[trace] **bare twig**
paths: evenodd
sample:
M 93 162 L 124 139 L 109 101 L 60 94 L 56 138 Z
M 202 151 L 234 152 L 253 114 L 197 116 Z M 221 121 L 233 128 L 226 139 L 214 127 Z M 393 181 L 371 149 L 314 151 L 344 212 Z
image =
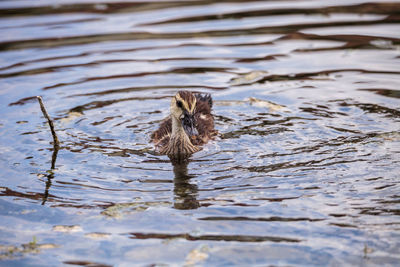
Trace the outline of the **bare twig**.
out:
M 39 102 L 41 110 L 43 114 L 47 120 L 49 124 L 52 136 L 53 136 L 53 141 L 54 150 L 58 150 L 59 148 L 59 141 L 55 131 L 53 122 L 48 114 L 41 97 L 39 96 L 37 96 L 37 98 Z
M 42 205 L 44 205 L 48 199 L 49 193 L 50 188 L 52 183 L 52 179 L 54 178 L 54 174 L 53 170 L 55 169 L 55 165 L 59 148 L 59 141 L 57 135 L 55 131 L 53 122 L 48 114 L 43 102 L 42 98 L 38 95 L 37 98 L 39 102 L 41 110 L 44 116 L 47 120 L 50 128 L 53 139 L 53 151 L 51 163 L 51 169 L 49 170 L 47 176 L 46 174 L 47 179 L 45 191 L 43 195 L 43 198 Z

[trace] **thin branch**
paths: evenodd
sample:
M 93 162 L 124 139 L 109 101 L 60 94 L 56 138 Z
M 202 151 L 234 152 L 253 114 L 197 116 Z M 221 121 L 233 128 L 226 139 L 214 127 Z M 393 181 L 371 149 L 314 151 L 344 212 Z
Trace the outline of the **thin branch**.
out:
M 53 137 L 53 151 L 51 163 L 51 169 L 47 172 L 50 174 L 46 175 L 47 179 L 45 191 L 43 195 L 43 198 L 42 205 L 44 205 L 48 199 L 49 193 L 50 188 L 52 183 L 52 179 L 54 178 L 54 174 L 53 170 L 55 169 L 55 165 L 59 148 L 59 141 L 55 131 L 53 122 L 48 114 L 43 102 L 42 98 L 40 96 L 36 96 L 39 102 L 41 110 L 44 116 L 47 120 L 50 127 L 51 133 Z
M 48 114 L 41 97 L 39 96 L 37 96 L 37 98 L 39 102 L 41 110 L 43 114 L 47 120 L 50 127 L 51 133 L 53 137 L 54 143 L 53 141 L 54 150 L 58 150 L 59 148 L 59 141 L 55 131 L 53 122 Z

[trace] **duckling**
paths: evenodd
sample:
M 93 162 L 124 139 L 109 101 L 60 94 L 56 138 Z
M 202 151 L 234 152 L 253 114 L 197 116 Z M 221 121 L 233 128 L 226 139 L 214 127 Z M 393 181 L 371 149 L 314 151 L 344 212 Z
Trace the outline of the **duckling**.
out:
M 152 133 L 151 140 L 155 145 L 161 154 L 167 155 L 171 160 L 181 162 L 186 160 L 194 153 L 200 150 L 200 146 L 205 144 L 216 135 L 217 132 L 214 128 L 214 119 L 211 113 L 212 103 L 212 99 L 210 94 L 203 94 L 186 91 L 180 91 L 171 99 L 170 110 L 171 114 L 163 120 L 158 130 Z

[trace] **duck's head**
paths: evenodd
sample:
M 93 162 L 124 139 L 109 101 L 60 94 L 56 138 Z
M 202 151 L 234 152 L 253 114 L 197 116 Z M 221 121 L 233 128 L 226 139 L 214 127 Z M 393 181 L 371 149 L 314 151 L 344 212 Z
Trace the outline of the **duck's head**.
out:
M 198 135 L 198 133 L 195 124 L 195 120 L 194 116 L 196 104 L 196 97 L 191 92 L 185 91 L 180 91 L 172 98 L 170 107 L 171 111 L 171 115 L 178 121 L 179 121 L 188 136 L 194 136 Z

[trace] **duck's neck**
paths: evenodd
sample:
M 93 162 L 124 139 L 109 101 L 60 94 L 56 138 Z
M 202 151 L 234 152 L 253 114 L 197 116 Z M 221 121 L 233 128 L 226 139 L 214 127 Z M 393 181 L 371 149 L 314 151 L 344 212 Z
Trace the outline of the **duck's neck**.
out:
M 178 137 L 185 138 L 185 136 L 188 140 L 188 137 L 183 127 L 181 122 L 176 118 L 172 116 L 172 128 L 171 137 Z
M 166 149 L 165 154 L 166 154 L 173 158 L 186 158 L 200 149 L 193 145 L 190 140 L 183 127 L 180 121 L 176 118 L 172 116 L 172 130 L 169 144 Z

